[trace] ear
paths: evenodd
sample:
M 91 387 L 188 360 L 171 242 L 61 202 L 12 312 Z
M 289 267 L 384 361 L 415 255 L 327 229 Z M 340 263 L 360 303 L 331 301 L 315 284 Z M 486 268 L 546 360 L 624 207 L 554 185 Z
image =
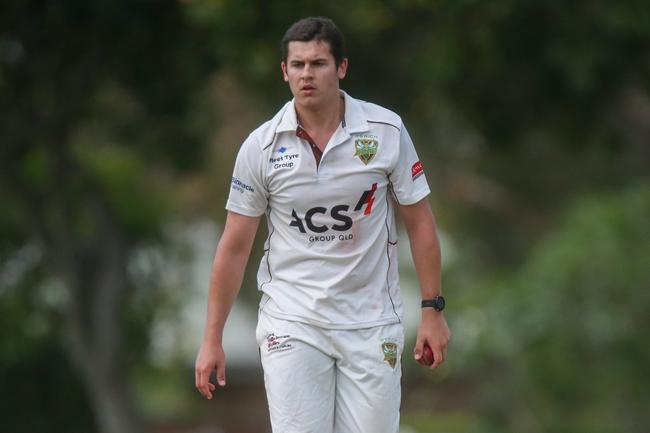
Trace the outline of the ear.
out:
M 348 60 L 347 58 L 343 58 L 340 63 L 337 69 L 337 75 L 339 79 L 343 79 L 346 76 L 348 64 Z
M 281 63 L 281 68 L 283 76 L 284 81 L 288 83 L 289 79 L 287 72 L 287 67 L 285 62 L 283 60 Z

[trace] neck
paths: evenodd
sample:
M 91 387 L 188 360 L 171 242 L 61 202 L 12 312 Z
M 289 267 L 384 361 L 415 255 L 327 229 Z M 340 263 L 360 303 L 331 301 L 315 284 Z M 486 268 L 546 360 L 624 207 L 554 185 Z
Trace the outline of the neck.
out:
M 316 130 L 329 130 L 337 128 L 344 116 L 345 106 L 343 96 L 337 92 L 334 96 L 319 107 L 315 107 L 303 106 L 296 104 L 295 107 L 299 122 L 307 131 Z

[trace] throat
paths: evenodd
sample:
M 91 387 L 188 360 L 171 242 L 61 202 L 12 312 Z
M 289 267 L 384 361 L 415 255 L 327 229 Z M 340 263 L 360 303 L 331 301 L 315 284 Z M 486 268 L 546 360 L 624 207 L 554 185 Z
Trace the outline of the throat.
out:
M 305 112 L 296 107 L 296 112 L 298 123 L 295 135 L 308 142 L 313 152 L 317 168 L 319 165 L 326 147 L 337 130 L 340 125 L 344 124 L 345 110 L 345 100 L 341 94 L 336 103 L 332 105 L 335 109 L 328 112 Z
M 300 133 L 310 137 L 310 142 L 316 145 L 321 152 L 323 152 L 327 144 L 340 125 L 344 124 L 345 110 L 345 101 L 342 94 L 335 102 L 329 105 L 330 109 L 318 111 L 303 110 L 296 106 L 296 112 L 299 128 L 304 132 Z
M 315 159 L 316 165 L 318 168 L 322 157 L 324 148 L 329 140 L 322 144 L 322 148 L 315 142 L 307 131 L 300 126 L 298 126 L 296 131 L 296 135 L 300 138 L 308 142 L 313 153 Z

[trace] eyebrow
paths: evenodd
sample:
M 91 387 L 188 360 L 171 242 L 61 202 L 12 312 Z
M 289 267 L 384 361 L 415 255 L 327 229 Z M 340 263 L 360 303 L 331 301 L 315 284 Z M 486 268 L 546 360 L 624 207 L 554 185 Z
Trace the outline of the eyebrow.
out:
M 313 63 L 322 62 L 326 62 L 329 60 L 325 57 L 317 57 L 317 58 L 309 60 L 301 59 L 289 59 L 288 62 L 291 63 L 308 63 L 306 62 Z

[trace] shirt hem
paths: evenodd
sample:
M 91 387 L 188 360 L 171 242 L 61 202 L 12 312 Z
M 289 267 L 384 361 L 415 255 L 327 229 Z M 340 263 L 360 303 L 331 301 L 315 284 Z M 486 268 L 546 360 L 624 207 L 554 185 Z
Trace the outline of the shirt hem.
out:
M 402 318 L 392 314 L 388 316 L 370 321 L 349 323 L 336 323 L 324 322 L 301 316 L 271 311 L 262 307 L 259 308 L 266 314 L 274 318 L 294 322 L 298 322 L 326 329 L 339 330 L 354 330 L 370 328 L 387 325 L 401 323 L 403 322 Z

